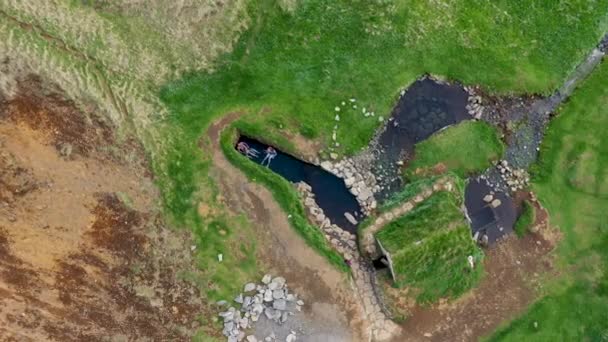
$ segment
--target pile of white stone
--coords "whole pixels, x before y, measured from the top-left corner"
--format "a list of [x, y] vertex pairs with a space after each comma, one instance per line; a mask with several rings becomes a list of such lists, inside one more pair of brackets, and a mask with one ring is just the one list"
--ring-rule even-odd
[[482, 105], [482, 97], [476, 94], [475, 89], [471, 87], [464, 87], [465, 91], [467, 91], [469, 95], [468, 99], [468, 103], [466, 107], [468, 114], [477, 119], [480, 119], [483, 114], [484, 108]]
[[498, 170], [503, 181], [505, 181], [509, 188], [513, 192], [523, 189], [528, 185], [530, 179], [528, 173], [524, 169], [520, 169], [514, 168], [509, 165], [508, 161], [502, 159], [496, 166]]
[[356, 198], [364, 212], [364, 213], [368, 214], [377, 207], [377, 202], [373, 193], [380, 191], [380, 186], [378, 185], [374, 175], [370, 171], [362, 173], [358, 169], [355, 162], [349, 159], [344, 159], [334, 163], [330, 161], [325, 161], [321, 162], [320, 166], [327, 171], [343, 179], [345, 184], [345, 185]]
[[[249, 342], [256, 342], [257, 338], [252, 335], [246, 336], [244, 331], [252, 326], [252, 323], [257, 322], [263, 314], [266, 318], [279, 324], [285, 323], [289, 317], [300, 311], [304, 303], [297, 295], [289, 292], [284, 278], [265, 275], [260, 284], [249, 283], [244, 286], [244, 291], [235, 298], [234, 302], [240, 304], [240, 310], [232, 306], [225, 311], [218, 313], [223, 320], [224, 326], [222, 333], [227, 337], [229, 342], [236, 342], [246, 340]], [[264, 341], [274, 341], [275, 339], [273, 335], [265, 337]], [[295, 341], [295, 333], [288, 335], [288, 340]]]

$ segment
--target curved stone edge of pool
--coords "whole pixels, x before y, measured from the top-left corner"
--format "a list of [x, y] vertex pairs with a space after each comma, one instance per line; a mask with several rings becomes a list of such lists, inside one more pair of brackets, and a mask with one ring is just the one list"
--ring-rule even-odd
[[311, 187], [303, 182], [296, 183], [296, 188], [301, 195], [307, 208], [309, 220], [317, 225], [323, 232], [326, 239], [330, 244], [345, 260], [350, 266], [352, 271], [354, 289], [362, 309], [370, 325], [370, 332], [374, 341], [386, 341], [398, 335], [402, 328], [391, 320], [391, 315], [384, 304], [383, 298], [377, 288], [375, 270], [369, 261], [360, 254], [357, 246], [356, 235], [345, 230], [332, 223], [323, 213], [323, 211], [315, 202]]

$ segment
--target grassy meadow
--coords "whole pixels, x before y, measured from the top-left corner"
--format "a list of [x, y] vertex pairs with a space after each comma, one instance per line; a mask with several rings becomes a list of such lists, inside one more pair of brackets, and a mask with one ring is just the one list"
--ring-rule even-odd
[[438, 172], [433, 168], [441, 164], [445, 170], [451, 171], [463, 178], [477, 172], [481, 172], [491, 166], [491, 162], [498, 160], [504, 152], [504, 145], [500, 139], [497, 129], [483, 121], [465, 121], [453, 126], [449, 127], [425, 140], [415, 145], [415, 157], [409, 164], [404, 172], [405, 177], [410, 181], [426, 177]]
[[496, 341], [608, 341], [608, 216], [606, 212], [608, 205], [608, 150], [606, 146], [608, 134], [608, 64], [604, 61], [573, 95], [550, 124], [543, 142], [539, 161], [532, 175], [533, 187], [540, 201], [549, 211], [551, 225], [559, 228], [563, 235], [557, 251], [559, 278], [546, 285], [544, 296], [533, 305], [527, 313], [506, 326], [489, 340]]

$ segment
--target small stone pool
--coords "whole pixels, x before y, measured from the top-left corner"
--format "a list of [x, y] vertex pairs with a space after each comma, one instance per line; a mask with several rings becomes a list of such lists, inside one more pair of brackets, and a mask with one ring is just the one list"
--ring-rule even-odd
[[[268, 166], [271, 170], [293, 183], [304, 182], [311, 186], [316, 201], [319, 206], [332, 223], [352, 233], [356, 234], [357, 226], [352, 223], [345, 217], [344, 213], [350, 213], [360, 223], [364, 216], [357, 200], [346, 187], [342, 179], [324, 170], [320, 167], [303, 161], [276, 149], [277, 154]], [[253, 139], [241, 135], [237, 143], [243, 142], [260, 153], [256, 157], [252, 157], [251, 160], [261, 165], [265, 155], [264, 151], [270, 146]]]
[[[489, 186], [485, 180], [480, 178], [471, 178], [468, 183], [465, 190], [465, 204], [470, 221], [473, 235], [477, 234], [479, 241], [485, 244], [491, 245], [505, 235], [512, 233], [515, 222], [517, 218], [517, 211], [513, 199], [502, 192], [493, 191], [493, 188]], [[491, 204], [494, 200], [499, 205], [495, 207]]]

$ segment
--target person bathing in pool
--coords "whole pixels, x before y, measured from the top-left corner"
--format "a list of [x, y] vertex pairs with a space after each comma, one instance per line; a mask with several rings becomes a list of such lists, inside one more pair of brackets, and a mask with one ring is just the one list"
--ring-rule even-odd
[[265, 151], [265, 156], [261, 164], [264, 165], [264, 164], [267, 160], [267, 166], [269, 166], [272, 159], [276, 157], [277, 153], [275, 149], [272, 147], [270, 146], [269, 145]]
[[243, 142], [239, 142], [237, 145], [237, 150], [243, 154], [250, 158], [254, 158], [257, 157], [258, 153], [258, 151], [253, 148], [249, 147], [249, 145], [247, 143]]

